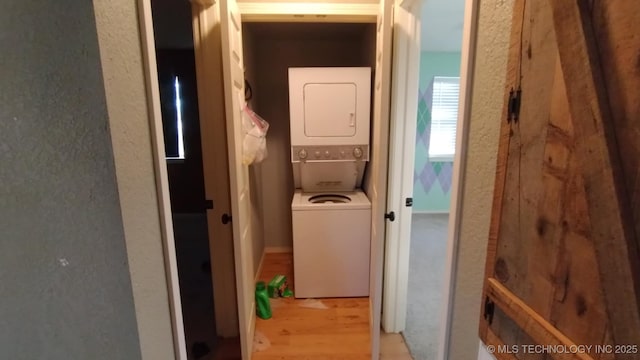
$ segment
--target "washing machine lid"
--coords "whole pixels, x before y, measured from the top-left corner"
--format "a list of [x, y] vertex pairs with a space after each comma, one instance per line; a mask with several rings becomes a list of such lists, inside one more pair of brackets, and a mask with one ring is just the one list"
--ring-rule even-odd
[[365, 193], [361, 190], [346, 192], [331, 192], [321, 193], [315, 192], [309, 193], [298, 190], [294, 193], [294, 197], [292, 203], [292, 210], [297, 211], [302, 210], [302, 211], [306, 210], [310, 211], [317, 210], [358, 209], [371, 209], [371, 204]]

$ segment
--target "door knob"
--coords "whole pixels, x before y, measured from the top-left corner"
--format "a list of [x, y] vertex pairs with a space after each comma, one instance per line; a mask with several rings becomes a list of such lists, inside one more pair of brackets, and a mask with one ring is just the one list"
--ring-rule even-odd
[[226, 213], [225, 213], [221, 216], [221, 220], [222, 224], [226, 224], [225, 225], [232, 221], [232, 216]]
[[395, 220], [395, 214], [392, 210], [391, 212], [385, 214], [384, 217], [392, 222]]

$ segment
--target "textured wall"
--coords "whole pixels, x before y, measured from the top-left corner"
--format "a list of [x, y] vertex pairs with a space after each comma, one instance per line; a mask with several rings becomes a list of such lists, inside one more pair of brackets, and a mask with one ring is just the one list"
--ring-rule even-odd
[[474, 72], [471, 117], [468, 125], [469, 133], [466, 166], [463, 170], [464, 176], [461, 225], [459, 240], [455, 281], [451, 341], [449, 345], [449, 359], [476, 359], [478, 355], [478, 329], [483, 278], [495, 175], [498, 136], [502, 113], [504, 97], [504, 88], [513, 1], [497, 0], [480, 1], [475, 67]]
[[141, 50], [136, 0], [94, 0], [95, 14], [102, 64], [104, 83], [120, 201], [140, 342], [140, 347], [143, 358], [153, 360], [174, 359], [174, 352], [160, 222], [153, 161], [149, 119]]
[[413, 212], [448, 212], [450, 207], [451, 182], [452, 178], [453, 161], [446, 162], [442, 161], [434, 162], [429, 161], [428, 153], [430, 140], [431, 114], [431, 100], [433, 92], [432, 86], [434, 76], [460, 76], [460, 52], [430, 52], [422, 51], [420, 59], [420, 76], [419, 87], [418, 116], [417, 120], [414, 177]]
[[89, 359], [122, 360], [140, 359], [139, 341], [120, 210], [96, 31], [91, 2], [65, 0], [47, 3], [31, 0], [14, 0], [4, 4], [0, 16], [0, 117], [0, 244], [0, 359]]

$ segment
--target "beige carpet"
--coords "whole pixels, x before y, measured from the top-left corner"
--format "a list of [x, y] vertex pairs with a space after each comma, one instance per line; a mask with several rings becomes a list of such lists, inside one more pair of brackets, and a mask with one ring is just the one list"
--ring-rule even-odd
[[448, 226], [448, 214], [414, 214], [412, 220], [411, 244], [406, 328], [403, 334], [414, 359], [419, 360], [432, 360], [436, 358], [441, 314], [443, 280]]

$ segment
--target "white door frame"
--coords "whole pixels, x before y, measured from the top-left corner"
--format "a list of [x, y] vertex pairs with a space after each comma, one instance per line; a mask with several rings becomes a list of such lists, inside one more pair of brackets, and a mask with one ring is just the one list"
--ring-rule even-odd
[[[182, 318], [179, 286], [171, 217], [167, 170], [163, 150], [162, 121], [160, 110], [159, 88], [157, 78], [154, 40], [150, 0], [138, 0], [142, 50], [144, 57], [144, 69], [146, 77], [150, 111], [154, 159], [158, 197], [161, 211], [161, 218], [167, 277], [171, 309], [170, 308], [176, 359], [187, 360], [184, 327]], [[471, 98], [473, 61], [475, 53], [475, 40], [478, 0], [466, 0], [461, 69], [461, 88], [460, 107], [457, 131], [459, 135], [457, 141], [452, 186], [453, 191], [451, 201], [452, 205], [448, 241], [444, 296], [447, 300], [444, 305], [439, 346], [439, 359], [445, 359], [448, 351], [453, 290], [452, 280], [455, 275], [459, 222], [459, 218], [462, 208], [461, 203], [463, 179], [461, 170], [465, 160], [464, 152], [468, 131], [465, 125], [468, 121]], [[387, 254], [402, 254], [403, 248], [408, 248], [410, 238], [399, 238], [394, 249], [387, 247], [386, 262], [396, 262], [395, 269], [385, 273], [385, 288], [402, 284], [398, 277], [402, 272], [398, 270], [399, 266], [407, 266], [405, 272], [408, 276], [408, 259], [392, 258]], [[404, 301], [405, 309], [387, 309], [387, 299], [385, 296], [385, 313], [396, 314], [396, 318], [390, 318], [385, 321], [389, 325], [398, 323], [397, 314], [406, 316], [406, 298]], [[419, 4], [421, 0], [405, 0], [400, 2], [400, 6], [412, 8]], [[199, 3], [214, 4], [213, 0], [195, 0]], [[412, 91], [408, 81], [403, 91]], [[412, 65], [406, 64], [407, 70]], [[408, 139], [412, 144], [415, 139]], [[413, 163], [407, 165], [413, 167]]]
[[465, 8], [461, 56], [459, 108], [457, 126], [456, 150], [453, 167], [451, 203], [449, 222], [443, 291], [439, 340], [438, 345], [438, 359], [446, 360], [448, 358], [455, 285], [454, 280], [456, 276], [460, 223], [463, 207], [464, 174], [462, 170], [466, 167], [466, 152], [469, 130], [468, 126], [471, 114], [474, 66], [475, 62], [479, 0], [465, 0]]
[[[453, 169], [451, 203], [447, 244], [443, 292], [443, 300], [437, 359], [447, 359], [451, 322], [451, 315], [454, 292], [454, 282], [457, 259], [457, 251], [462, 205], [462, 193], [464, 182], [463, 170], [466, 160], [466, 148], [471, 105], [471, 94], [473, 82], [473, 70], [475, 55], [475, 44], [477, 29], [477, 18], [478, 0], [465, 0], [465, 7], [461, 56], [459, 114], [457, 125], [456, 151]], [[404, 210], [398, 218], [397, 230], [388, 237], [387, 250], [385, 257], [385, 291], [383, 315], [385, 332], [400, 332], [404, 330], [406, 321], [406, 304], [408, 280], [411, 214], [406, 215]], [[404, 144], [405, 149], [391, 148], [390, 160], [397, 159], [393, 154], [408, 154], [412, 158], [415, 151], [415, 129], [411, 130], [402, 127], [402, 123], [394, 120], [391, 134], [394, 144]], [[397, 180], [392, 180], [389, 192], [398, 194], [392, 204], [402, 210], [404, 198], [400, 195], [405, 193], [407, 187], [401, 179], [413, 178], [414, 162], [405, 160], [401, 172], [402, 176], [396, 174]], [[406, 99], [402, 101], [408, 105], [410, 100], [415, 102], [411, 109], [416, 111], [410, 119], [408, 110], [404, 115], [415, 128], [414, 121], [417, 117], [417, 92], [412, 81], [404, 81], [395, 74], [394, 83], [394, 96], [399, 93], [415, 94], [415, 99]], [[409, 54], [400, 67], [410, 71], [414, 57]], [[410, 9], [420, 0], [404, 1], [401, 6]], [[397, 109], [394, 105], [394, 116], [400, 116], [402, 109]], [[408, 38], [403, 46], [408, 46]]]
[[187, 360], [186, 342], [182, 312], [175, 245], [171, 209], [169, 187], [162, 121], [154, 36], [151, 5], [150, 0], [138, 0], [139, 23], [141, 36], [141, 46], [148, 104], [154, 168], [155, 172], [161, 230], [170, 308], [170, 314], [173, 337], [174, 355], [177, 360]]

